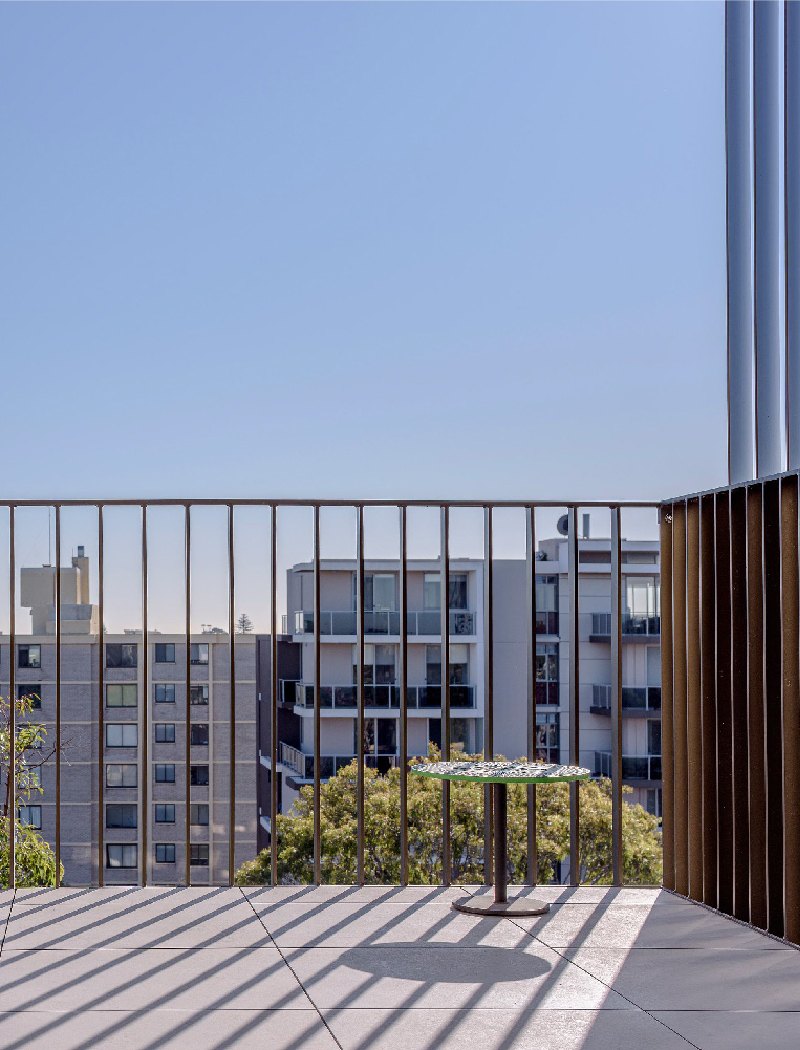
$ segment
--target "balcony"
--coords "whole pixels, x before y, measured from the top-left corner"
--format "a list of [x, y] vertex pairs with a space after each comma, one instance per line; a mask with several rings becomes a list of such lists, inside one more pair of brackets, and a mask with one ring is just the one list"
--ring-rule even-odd
[[[622, 700], [622, 711], [624, 717], [651, 717], [656, 713], [660, 714], [661, 706], [661, 687], [629, 687], [623, 686], [621, 690]], [[595, 714], [610, 715], [612, 708], [612, 690], [610, 685], [594, 684], [590, 711]]]
[[[621, 620], [621, 630], [623, 642], [648, 642], [655, 643], [660, 641], [661, 627], [661, 620], [659, 615], [645, 616], [636, 616], [628, 614], [623, 614]], [[611, 639], [612, 631], [612, 615], [608, 613], [592, 613], [592, 627], [589, 641], [595, 642], [606, 642]]]
[[[662, 755], [633, 756], [623, 755], [621, 759], [623, 780], [633, 786], [645, 786], [655, 782], [661, 783], [662, 777]], [[613, 767], [611, 752], [601, 751], [595, 751], [595, 772], [600, 776], [611, 778]]]
[[[303, 781], [313, 783], [315, 773], [314, 764], [314, 755], [305, 753], [290, 745], [281, 742], [279, 746], [280, 762], [290, 769]], [[357, 757], [353, 753], [339, 756], [324, 755], [320, 756], [320, 779], [328, 779], [336, 774], [342, 768], [349, 765]], [[376, 755], [366, 754], [365, 759], [365, 765], [370, 768], [377, 768], [383, 771], [397, 764], [396, 755]]]
[[[321, 708], [346, 711], [352, 714], [358, 710], [358, 690], [356, 685], [320, 686]], [[364, 706], [368, 708], [400, 708], [400, 689], [398, 685], [367, 685], [364, 689]], [[441, 686], [409, 686], [407, 690], [407, 707], [411, 710], [441, 707]], [[472, 685], [450, 685], [450, 708], [475, 708], [475, 690]], [[296, 705], [303, 708], [314, 709], [314, 685], [293, 682], [285, 684], [295, 687], [281, 695], [294, 695]]]
[[[358, 614], [354, 611], [324, 611], [320, 613], [321, 635], [356, 637], [358, 628]], [[400, 637], [401, 632], [400, 612], [365, 611], [364, 616], [364, 635]], [[437, 609], [406, 613], [406, 631], [409, 636], [439, 637], [441, 632], [441, 615]], [[450, 610], [450, 636], [473, 636], [475, 632], [475, 614], [471, 612]], [[314, 634], [314, 613], [307, 611], [297, 611], [294, 618], [294, 634]]]
[[501, 922], [455, 913], [450, 902], [465, 893], [461, 888], [407, 887], [282, 886], [274, 888], [115, 889], [18, 889], [4, 894], [0, 1043], [8, 1050], [107, 1050], [122, 1046], [145, 1050], [223, 1050], [392, 1050], [462, 1050], [473, 1045], [498, 1050], [605, 1050], [611, 1048], [734, 1050], [774, 1050], [795, 1045], [800, 955], [771, 938], [664, 890], [542, 886], [535, 894], [552, 902], [551, 912], [540, 918]]

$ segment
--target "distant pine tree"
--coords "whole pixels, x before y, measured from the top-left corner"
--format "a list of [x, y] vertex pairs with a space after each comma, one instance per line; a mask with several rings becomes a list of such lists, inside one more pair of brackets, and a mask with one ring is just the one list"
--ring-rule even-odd
[[247, 614], [243, 612], [236, 621], [236, 632], [243, 634], [252, 633], [254, 628], [253, 623]]

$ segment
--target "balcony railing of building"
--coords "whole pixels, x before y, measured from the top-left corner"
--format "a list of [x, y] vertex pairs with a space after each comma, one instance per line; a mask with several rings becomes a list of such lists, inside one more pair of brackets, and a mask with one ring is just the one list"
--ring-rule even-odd
[[[648, 755], [640, 756], [622, 755], [622, 776], [625, 781], [662, 781], [662, 755]], [[595, 771], [599, 776], [610, 777], [613, 767], [612, 756], [611, 752], [603, 751], [595, 751]]]
[[[358, 614], [354, 611], [321, 611], [320, 616], [321, 632], [322, 636], [356, 636], [358, 632]], [[400, 636], [402, 617], [399, 612], [375, 611], [364, 611], [364, 632], [368, 635]], [[438, 610], [415, 611], [409, 611], [406, 615], [407, 634], [411, 636], [440, 636], [441, 614]], [[449, 614], [450, 636], [470, 636], [475, 634], [475, 616], [473, 612], [451, 610]], [[294, 634], [314, 634], [314, 612], [298, 611], [294, 619]]]
[[[333, 686], [322, 685], [320, 689], [321, 707], [352, 711], [358, 709], [358, 687], [353, 685]], [[364, 703], [366, 707], [400, 708], [400, 686], [388, 685], [364, 685]], [[442, 704], [442, 690], [440, 685], [407, 686], [407, 705], [408, 709], [440, 708]], [[475, 708], [475, 690], [473, 686], [450, 684], [450, 707], [455, 708]], [[290, 683], [294, 686], [295, 704], [307, 708], [314, 708], [315, 686], [301, 683]]]
[[[661, 631], [661, 619], [659, 615], [642, 616], [625, 613], [622, 618], [622, 632], [624, 640], [637, 639], [648, 637], [659, 638]], [[610, 638], [612, 630], [612, 613], [593, 613], [591, 635], [604, 640]]]
[[[307, 754], [288, 744], [280, 742], [280, 762], [291, 769], [301, 780], [313, 782], [315, 774], [315, 758], [313, 754]], [[328, 779], [353, 762], [358, 757], [355, 753], [345, 755], [322, 755], [320, 759], [320, 778]], [[364, 761], [367, 768], [390, 768], [397, 765], [397, 757], [394, 753], [386, 754], [365, 754]]]
[[[246, 500], [117, 499], [113, 500], [0, 501], [0, 537], [8, 536], [7, 553], [0, 558], [0, 578], [7, 581], [8, 643], [13, 654], [21, 630], [18, 621], [18, 551], [23, 549], [26, 516], [34, 507], [54, 514], [54, 719], [48, 722], [49, 740], [57, 746], [44, 800], [56, 813], [52, 843], [58, 873], [64, 853], [62, 734], [64, 622], [61, 593], [65, 546], [61, 524], [68, 520], [67, 535], [75, 533], [73, 513], [80, 512], [81, 531], [91, 523], [97, 560], [97, 622], [101, 626], [118, 577], [106, 570], [106, 524], [126, 507], [125, 571], [138, 579], [140, 664], [137, 677], [147, 688], [148, 703], [140, 703], [137, 765], [129, 765], [131, 781], [121, 781], [138, 809], [138, 850], [130, 851], [138, 884], [150, 885], [157, 860], [152, 817], [154, 783], [176, 781], [169, 800], [187, 806], [195, 801], [191, 787], [207, 783], [208, 767], [198, 768], [192, 750], [192, 704], [185, 704], [184, 777], [176, 776], [174, 765], [153, 763], [154, 714], [148, 699], [155, 665], [148, 641], [154, 632], [151, 591], [184, 612], [185, 664], [176, 677], [189, 696], [198, 672], [191, 659], [193, 590], [210, 554], [208, 535], [196, 540], [197, 513], [219, 513], [223, 525], [215, 541], [226, 568], [223, 584], [227, 593], [226, 660], [216, 666], [214, 723], [226, 730], [215, 746], [213, 777], [223, 787], [227, 817], [227, 882], [235, 881], [240, 805], [255, 805], [237, 798], [236, 771], [259, 755], [254, 733], [251, 757], [237, 740], [237, 600], [241, 579], [264, 573], [268, 622], [277, 626], [279, 593], [285, 571], [279, 571], [282, 527], [293, 533], [297, 513], [307, 513], [313, 550], [311, 569], [314, 599], [311, 623], [323, 628], [309, 636], [313, 695], [321, 696], [321, 646], [326, 628], [321, 614], [322, 534], [329, 510], [352, 509], [358, 611], [347, 615], [355, 630], [356, 682], [331, 692], [329, 701], [347, 703], [356, 720], [356, 750], [357, 768], [357, 880], [365, 882], [365, 768], [388, 757], [397, 762], [401, 777], [399, 842], [401, 882], [408, 881], [408, 836], [409, 711], [436, 703], [442, 753], [446, 759], [460, 750], [452, 738], [452, 714], [459, 704], [474, 704], [474, 687], [447, 682], [439, 686], [408, 686], [410, 630], [420, 630], [420, 614], [408, 616], [408, 516], [435, 509], [438, 531], [440, 592], [450, 593], [451, 557], [451, 516], [475, 512], [482, 519], [483, 549], [481, 639], [483, 745], [487, 759], [495, 757], [494, 534], [496, 517], [502, 514], [505, 537], [509, 515], [516, 515], [525, 564], [525, 738], [520, 747], [531, 761], [536, 758], [537, 700], [537, 639], [544, 621], [536, 607], [537, 521], [544, 514], [548, 531], [564, 513], [567, 518], [568, 573], [561, 589], [567, 602], [560, 616], [570, 638], [579, 636], [579, 512], [594, 509], [608, 515], [610, 530], [612, 610], [608, 624], [612, 667], [611, 754], [613, 883], [622, 879], [621, 645], [623, 640], [621, 528], [624, 513], [658, 509], [651, 501], [449, 501]], [[367, 683], [366, 645], [376, 621], [365, 605], [365, 531], [389, 508], [397, 514], [398, 624], [413, 624], [397, 638], [396, 693]], [[106, 786], [105, 684], [120, 672], [107, 670], [101, 658], [91, 690], [89, 734], [94, 736], [95, 777], [85, 802], [96, 808], [91, 846], [100, 885], [107, 867], [105, 822]], [[302, 759], [312, 789], [314, 881], [322, 880], [321, 784], [331, 767], [321, 749], [322, 704], [313, 706], [311, 756]], [[565, 758], [571, 764], [588, 764], [589, 752], [581, 746], [579, 647], [572, 647], [571, 657], [562, 659], [564, 706], [570, 731]], [[182, 580], [167, 593], [159, 562], [149, 565], [167, 509], [183, 545]], [[364, 744], [370, 700], [397, 712], [397, 746], [395, 756], [370, 756]], [[270, 687], [267, 691], [271, 769], [278, 767], [278, 699], [287, 700], [289, 686], [278, 687], [278, 631], [272, 630], [267, 638]], [[442, 667], [450, 666], [451, 637], [474, 627], [474, 614], [439, 610], [438, 631]], [[573, 882], [581, 881], [579, 784], [570, 785], [569, 872]], [[439, 869], [443, 884], [452, 881], [450, 784], [441, 786], [442, 852]], [[258, 556], [242, 563], [240, 521], [256, 509], [264, 516]], [[536, 878], [536, 794], [529, 788], [525, 862], [529, 880]], [[188, 884], [192, 882], [190, 821], [185, 821], [185, 869], [173, 877]], [[12, 658], [8, 666], [8, 690], [13, 697], [26, 677]], [[11, 752], [9, 813], [16, 813], [16, 756]], [[488, 788], [483, 810], [485, 842], [491, 843], [492, 813]], [[12, 837], [9, 865], [9, 883], [16, 880], [16, 847]], [[269, 827], [277, 828], [277, 792], [271, 792]], [[486, 882], [492, 882], [491, 850], [483, 850]], [[271, 850], [271, 880], [278, 881], [278, 848]], [[16, 712], [12, 704], [10, 734], [16, 733]], [[126, 775], [122, 766], [115, 766], [114, 777]]]
[[[630, 687], [622, 686], [622, 704], [623, 714], [639, 714], [645, 715], [653, 712], [661, 712], [661, 687]], [[610, 685], [594, 684], [593, 689], [591, 712], [610, 715], [612, 707], [612, 690]]]

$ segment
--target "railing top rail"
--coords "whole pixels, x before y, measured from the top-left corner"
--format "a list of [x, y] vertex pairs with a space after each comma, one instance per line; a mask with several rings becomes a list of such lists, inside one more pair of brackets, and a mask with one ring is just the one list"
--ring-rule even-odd
[[674, 503], [678, 503], [695, 499], [704, 496], [716, 495], [745, 487], [749, 488], [762, 485], [768, 482], [775, 481], [794, 476], [800, 477], [800, 470], [790, 470], [773, 474], [765, 475], [752, 479], [723, 485], [666, 498], [659, 503], [660, 507]]
[[246, 498], [222, 498], [147, 498], [71, 499], [67, 498], [47, 499], [0, 499], [0, 507], [48, 507], [172, 506], [189, 507], [193, 506], [342, 507], [439, 507], [462, 508], [604, 508], [657, 508], [667, 501], [649, 500], [567, 500], [439, 499], [366, 499]]

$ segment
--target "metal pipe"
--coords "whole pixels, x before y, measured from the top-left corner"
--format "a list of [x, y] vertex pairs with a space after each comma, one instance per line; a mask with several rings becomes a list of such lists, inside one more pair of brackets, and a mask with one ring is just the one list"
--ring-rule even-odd
[[[484, 506], [484, 575], [483, 598], [484, 679], [484, 758], [489, 761], [494, 760], [494, 722], [493, 689], [494, 676], [493, 661], [494, 650], [493, 637], [493, 522], [492, 509]], [[492, 786], [486, 785], [484, 789], [484, 881], [488, 886], [493, 882], [492, 859], [493, 826], [491, 801]]]
[[784, 7], [784, 211], [785, 277], [785, 327], [786, 367], [785, 382], [787, 466], [791, 470], [800, 468], [800, 150], [798, 140], [798, 123], [800, 117], [800, 13], [795, 4], [785, 0]]
[[660, 559], [659, 572], [661, 584], [661, 672], [662, 694], [662, 820], [663, 884], [668, 889], [675, 889], [675, 835], [674, 802], [673, 657], [672, 650], [673, 628], [672, 542], [673, 536], [673, 503], [665, 503], [660, 510]]
[[99, 504], [98, 509], [98, 688], [98, 801], [99, 805], [98, 826], [98, 885], [102, 888], [104, 884], [105, 851], [104, 842], [104, 790], [105, 786], [104, 737], [105, 730], [104, 726], [105, 688], [104, 675], [105, 665], [104, 626], [104, 551], [103, 506]]
[[365, 822], [364, 805], [365, 795], [364, 746], [365, 724], [365, 640], [364, 610], [365, 594], [364, 548], [364, 508], [359, 504], [357, 511], [357, 656], [358, 706], [357, 777], [357, 884], [362, 886], [365, 880], [364, 863]]
[[185, 550], [185, 681], [186, 694], [185, 711], [185, 771], [185, 886], [191, 886], [191, 700], [191, 509], [188, 505], [184, 508]]
[[399, 596], [400, 632], [400, 780], [401, 784], [400, 805], [401, 879], [401, 886], [408, 883], [408, 718], [407, 704], [408, 684], [408, 642], [407, 619], [408, 592], [407, 541], [407, 512], [405, 507], [399, 507], [400, 567]]
[[314, 721], [313, 725], [314, 753], [313, 810], [314, 834], [314, 878], [316, 886], [321, 883], [321, 785], [320, 781], [321, 765], [321, 584], [320, 561], [320, 508], [315, 504], [314, 511], [314, 537], [313, 602], [314, 628], [313, 644], [314, 648]]
[[618, 886], [623, 884], [622, 797], [622, 656], [621, 533], [620, 508], [614, 507], [610, 508], [611, 521], [611, 719], [611, 764], [612, 834], [612, 883]]
[[236, 675], [235, 652], [235, 580], [234, 547], [234, 507], [229, 503], [228, 508], [228, 557], [229, 579], [229, 678], [230, 682], [229, 733], [230, 737], [229, 754], [229, 827], [228, 850], [229, 885], [233, 886], [235, 878], [235, 836], [236, 778], [235, 774], [236, 752], [235, 732], [236, 728]]
[[56, 865], [55, 884], [58, 889], [61, 884], [61, 529], [60, 506], [55, 505], [55, 620], [56, 642], [56, 752], [55, 756], [56, 792], [55, 848], [55, 861]]
[[270, 575], [271, 611], [270, 718], [271, 783], [270, 798], [270, 831], [271, 883], [274, 887], [278, 883], [277, 849], [278, 845], [277, 836], [278, 752], [278, 687], [277, 608], [277, 509], [274, 504], [271, 509], [271, 570]]
[[781, 355], [779, 314], [780, 309], [779, 133], [778, 120], [779, 78], [778, 49], [779, 9], [777, 0], [755, 0], [753, 20], [753, 137], [755, 218], [754, 223], [755, 381], [756, 429], [756, 468], [758, 478], [781, 471], [783, 428], [780, 412]]
[[[441, 506], [440, 511], [440, 619], [441, 641], [441, 682], [442, 756], [444, 761], [450, 761], [450, 656], [449, 589], [450, 574], [449, 565], [449, 506]], [[451, 880], [450, 803], [450, 784], [448, 780], [442, 780], [442, 821], [443, 825], [442, 870], [442, 884], [449, 887]]]
[[[445, 501], [424, 499], [414, 500], [354, 499], [262, 498], [247, 498], [223, 500], [211, 498], [156, 498], [150, 499], [136, 497], [99, 500], [95, 498], [58, 500], [62, 507], [97, 506], [100, 502], [105, 506], [129, 507], [154, 506], [223, 506], [244, 507], [261, 506], [306, 507], [317, 504], [321, 507], [350, 507], [354, 506], [373, 507], [440, 507], [445, 505], [451, 508], [473, 508], [477, 506], [490, 505], [496, 508], [511, 508], [522, 509], [531, 504], [530, 499], [512, 500], [488, 500], [474, 499]], [[583, 500], [580, 505], [584, 508], [598, 508], [607, 509], [613, 503], [625, 508], [654, 508], [660, 504], [652, 500], [613, 501], [605, 500]], [[0, 507], [50, 507], [53, 502], [46, 499], [0, 499]], [[536, 500], [535, 505], [541, 508], [560, 508], [571, 505], [571, 501], [557, 500]]]
[[726, 1], [726, 37], [725, 62], [726, 176], [727, 311], [728, 391], [728, 467], [729, 483], [737, 483], [754, 477], [752, 305], [751, 234], [750, 102], [750, 4], [735, 0]]
[[494, 859], [495, 877], [495, 903], [507, 903], [508, 867], [507, 844], [507, 784], [498, 783], [493, 785], [494, 803], [494, 824], [495, 832], [494, 847], [495, 855]]
[[15, 508], [12, 504], [9, 509], [9, 604], [10, 622], [9, 641], [10, 645], [9, 660], [10, 693], [9, 704], [9, 810], [8, 814], [9, 828], [9, 865], [8, 888], [15, 889], [16, 859], [16, 729], [16, 608], [15, 512]]
[[[568, 507], [568, 577], [570, 640], [569, 689], [569, 752], [571, 765], [580, 765], [579, 708], [579, 577], [577, 506]], [[570, 884], [574, 886], [580, 884], [579, 815], [579, 790], [577, 780], [569, 784], [570, 806]]]
[[[527, 645], [526, 662], [527, 706], [526, 743], [526, 758], [530, 763], [536, 760], [537, 701], [536, 696], [536, 590], [535, 567], [535, 509], [529, 506], [525, 508], [526, 532], [526, 617], [526, 641]], [[527, 882], [534, 887], [537, 883], [538, 867], [536, 815], [536, 784], [528, 784], [527, 789], [527, 833], [526, 854]]]
[[144, 699], [142, 706], [142, 730], [141, 753], [142, 777], [142, 827], [141, 834], [142, 846], [141, 869], [141, 884], [144, 888], [147, 884], [147, 861], [149, 810], [149, 796], [148, 792], [150, 771], [148, 764], [148, 747], [150, 692], [148, 677], [149, 663], [148, 618], [148, 557], [147, 534], [147, 504], [141, 507], [142, 514], [141, 555], [142, 587], [143, 636], [143, 666], [142, 675]]

